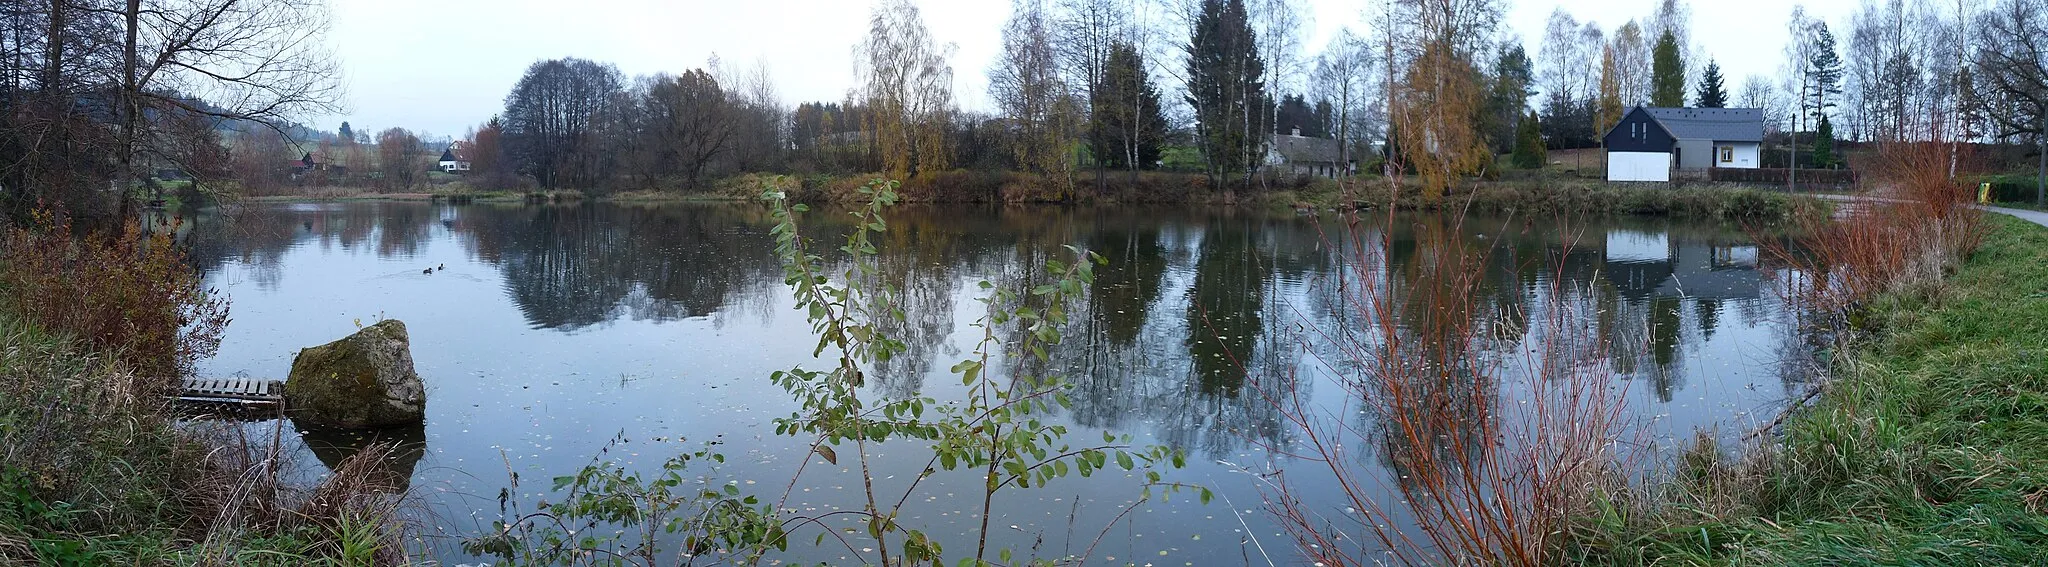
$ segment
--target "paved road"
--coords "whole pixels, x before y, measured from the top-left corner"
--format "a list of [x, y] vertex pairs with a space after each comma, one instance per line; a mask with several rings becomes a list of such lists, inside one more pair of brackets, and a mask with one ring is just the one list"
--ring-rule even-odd
[[2048, 227], [2048, 212], [2000, 207], [1980, 206], [1978, 207], [1984, 210], [2008, 215], [2037, 224]]
[[[1978, 209], [2007, 215], [2043, 226], [2048, 228], [2048, 212], [1982, 205], [1972, 205]], [[1842, 202], [1904, 202], [1897, 199], [1862, 195], [1810, 194], [1810, 196], [1826, 200]]]

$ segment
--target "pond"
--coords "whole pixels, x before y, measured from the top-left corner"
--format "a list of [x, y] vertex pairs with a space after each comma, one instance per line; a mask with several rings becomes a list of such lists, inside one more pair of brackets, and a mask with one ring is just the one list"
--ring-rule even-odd
[[[1527, 312], [1546, 286], [1580, 290], [1606, 342], [1584, 357], [1611, 372], [1636, 444], [1655, 448], [1688, 444], [1697, 430], [1739, 436], [1768, 421], [1806, 388], [1803, 341], [1759, 251], [1739, 230], [1678, 222], [1616, 219], [1562, 229], [1554, 219], [1476, 218], [1452, 226], [1432, 217], [1367, 215], [1355, 226], [1324, 218], [1215, 209], [903, 206], [891, 212], [891, 230], [880, 238], [879, 278], [898, 288], [905, 320], [889, 329], [907, 350], [880, 367], [866, 386], [871, 396], [961, 397], [960, 379], [947, 370], [975, 348], [983, 280], [1005, 287], [1043, 282], [1042, 264], [1074, 244], [1107, 257], [1049, 363], [1075, 384], [1071, 409], [1060, 416], [1082, 441], [1106, 431], [1184, 450], [1188, 466], [1164, 472], [1167, 480], [1210, 486], [1218, 497], [1206, 506], [1187, 494], [1122, 511], [1140, 498], [1142, 474], [1117, 471], [999, 494], [993, 544], [1041, 557], [1091, 552], [1095, 559], [1165, 565], [1292, 561], [1293, 542], [1264, 510], [1272, 488], [1262, 473], [1288, 466], [1300, 434], [1256, 386], [1287, 376], [1319, 403], [1349, 411], [1343, 388], [1306, 384], [1332, 366], [1315, 337], [1362, 324], [1341, 283], [1360, 256], [1348, 242], [1386, 242], [1383, 260], [1395, 269], [1416, 260], [1418, 234], [1488, 249], [1471, 318]], [[284, 378], [298, 349], [337, 339], [380, 319], [403, 319], [429, 396], [425, 427], [380, 433], [416, 447], [401, 457], [430, 546], [445, 559], [462, 559], [456, 538], [488, 530], [514, 474], [523, 479], [510, 499], [528, 504], [548, 497], [549, 480], [606, 457], [643, 469], [714, 440], [728, 461], [709, 473], [770, 500], [788, 490], [790, 508], [805, 511], [859, 508], [858, 470], [816, 462], [792, 485], [809, 440], [775, 435], [773, 422], [797, 406], [768, 376], [795, 366], [830, 369], [783, 282], [765, 207], [752, 204], [447, 205], [392, 202], [257, 204], [199, 218], [189, 235], [208, 284], [231, 296], [233, 321], [217, 356], [202, 363], [199, 375]], [[937, 535], [952, 553], [971, 549], [981, 480], [971, 474], [939, 474], [921, 485], [906, 507], [905, 523]], [[359, 438], [284, 424], [312, 475], [346, 455]], [[899, 440], [875, 449], [879, 483], [899, 488], [922, 471], [930, 455], [922, 446]], [[861, 552], [804, 532], [785, 559], [843, 563]], [[804, 216], [811, 236], [835, 239], [850, 226], [844, 215], [818, 212]], [[1518, 353], [1529, 331], [1486, 343], [1498, 353]], [[1301, 481], [1297, 495], [1336, 494], [1327, 482]], [[1356, 458], [1378, 464], [1367, 445]]]

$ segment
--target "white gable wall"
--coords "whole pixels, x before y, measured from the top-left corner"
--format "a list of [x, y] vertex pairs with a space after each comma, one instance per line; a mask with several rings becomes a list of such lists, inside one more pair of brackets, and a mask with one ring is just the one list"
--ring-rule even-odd
[[1613, 181], [1668, 182], [1671, 165], [1671, 154], [1660, 152], [1607, 152], [1607, 180]]

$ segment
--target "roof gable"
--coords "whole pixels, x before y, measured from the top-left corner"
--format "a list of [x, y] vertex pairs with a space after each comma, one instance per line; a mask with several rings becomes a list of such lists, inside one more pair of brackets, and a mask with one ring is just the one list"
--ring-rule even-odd
[[1672, 146], [1678, 138], [1643, 107], [1635, 107], [1622, 117], [1601, 136], [1602, 145], [1612, 151], [1645, 152], [1669, 152]]
[[1676, 138], [1682, 140], [1700, 140], [1742, 142], [1761, 142], [1763, 137], [1763, 114], [1761, 109], [1747, 108], [1659, 108], [1639, 107]]

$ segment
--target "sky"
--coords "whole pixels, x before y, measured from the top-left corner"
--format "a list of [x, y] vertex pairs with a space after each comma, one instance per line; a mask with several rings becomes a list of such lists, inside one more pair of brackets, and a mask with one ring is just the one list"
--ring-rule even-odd
[[[842, 99], [853, 81], [852, 48], [863, 35], [872, 3], [864, 0], [538, 0], [335, 0], [328, 39], [344, 71], [343, 113], [306, 119], [308, 125], [330, 130], [347, 120], [354, 129], [375, 131], [395, 126], [433, 135], [459, 137], [501, 110], [503, 99], [531, 62], [571, 56], [615, 64], [627, 77], [706, 67], [714, 57], [730, 70], [741, 71], [765, 63], [785, 104]], [[1784, 26], [1795, 3], [1776, 0], [1691, 0], [1693, 40], [1720, 63], [1731, 92], [1750, 74], [1775, 76], [1788, 34]], [[954, 44], [955, 98], [963, 108], [988, 110], [986, 70], [1000, 49], [1000, 30], [1010, 11], [1009, 0], [916, 0], [936, 40]], [[1509, 0], [1514, 3], [1503, 26], [1535, 55], [1549, 14], [1560, 7], [1582, 21], [1592, 20], [1609, 32], [1630, 19], [1646, 19], [1658, 0]], [[1314, 21], [1302, 56], [1313, 56], [1343, 27], [1364, 34], [1366, 8], [1383, 0], [1304, 0]], [[1861, 0], [1805, 0], [1807, 11], [1840, 29]]]

